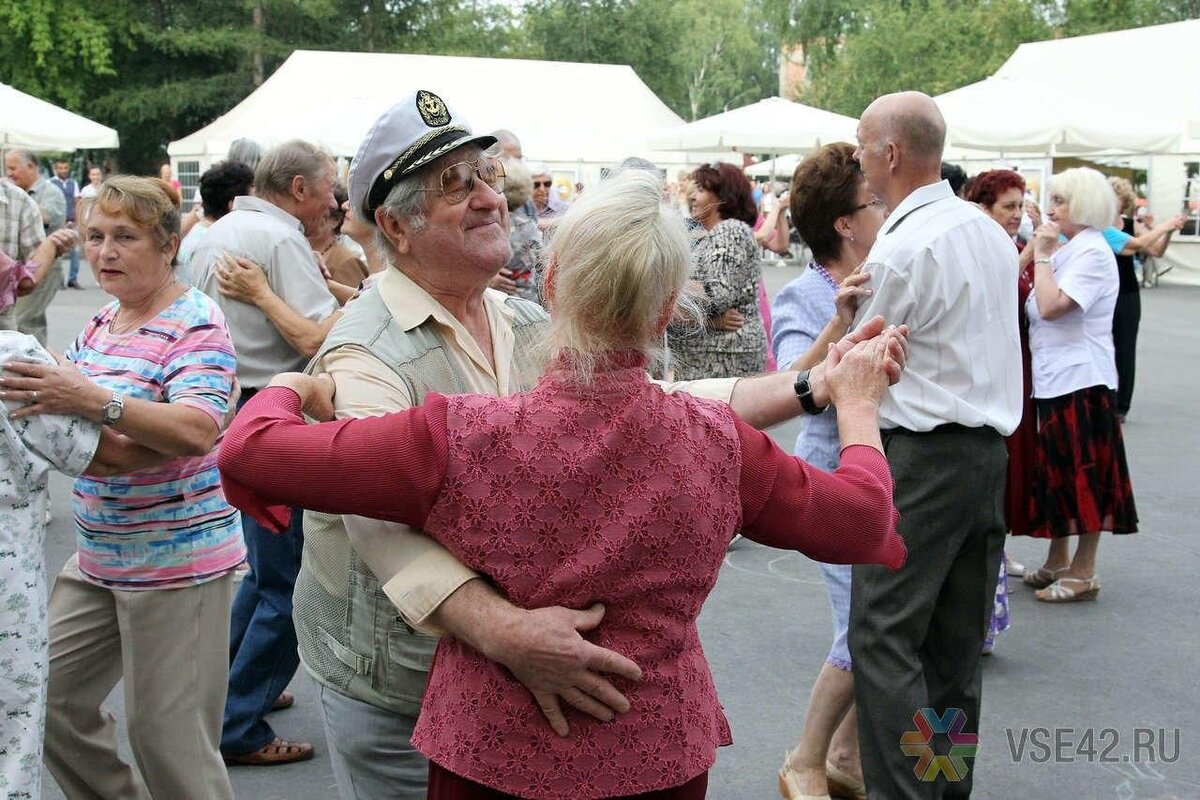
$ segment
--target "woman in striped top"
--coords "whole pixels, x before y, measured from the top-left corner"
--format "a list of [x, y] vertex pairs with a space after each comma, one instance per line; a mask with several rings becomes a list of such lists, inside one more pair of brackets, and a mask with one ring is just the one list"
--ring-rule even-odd
[[[10, 364], [4, 387], [30, 391], [31, 405], [17, 413], [76, 414], [107, 425], [163, 457], [156, 466], [110, 478], [82, 477], [74, 485], [74, 504], [78, 550], [57, 577], [50, 599], [50, 669], [45, 761], [67, 796], [232, 798], [232, 790], [218, 748], [225, 697], [233, 572], [244, 556], [239, 515], [223, 497], [214, 451], [234, 392], [235, 356], [221, 310], [204, 294], [175, 280], [174, 261], [179, 242], [178, 194], [160, 180], [116, 175], [105, 182], [82, 212], [85, 251], [101, 288], [116, 298], [92, 318], [59, 365]], [[139, 771], [118, 759], [115, 725], [99, 705], [123, 677], [130, 737]]]

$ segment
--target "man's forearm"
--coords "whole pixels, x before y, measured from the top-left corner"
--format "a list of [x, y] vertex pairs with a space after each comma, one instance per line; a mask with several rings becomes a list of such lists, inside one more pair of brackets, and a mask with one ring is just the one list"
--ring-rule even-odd
[[[749, 425], [761, 429], [786, 421], [799, 415], [802, 410], [794, 388], [797, 371], [788, 370], [749, 378], [743, 378], [735, 384], [729, 403], [730, 407]], [[815, 398], [820, 405], [826, 403], [826, 398]]]
[[428, 617], [434, 626], [449, 633], [477, 650], [491, 660], [500, 660], [496, 644], [503, 639], [502, 632], [510, 630], [522, 613], [485, 580], [477, 578], [463, 584], [443, 601]]

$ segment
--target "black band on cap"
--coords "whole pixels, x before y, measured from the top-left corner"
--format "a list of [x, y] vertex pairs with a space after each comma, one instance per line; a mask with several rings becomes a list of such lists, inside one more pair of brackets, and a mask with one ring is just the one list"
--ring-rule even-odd
[[366, 201], [368, 217], [373, 216], [375, 210], [383, 204], [392, 188], [416, 166], [420, 163], [425, 155], [434, 154], [457, 140], [469, 138], [470, 134], [461, 128], [456, 126], [436, 136], [409, 152], [403, 154], [377, 176], [367, 195]]

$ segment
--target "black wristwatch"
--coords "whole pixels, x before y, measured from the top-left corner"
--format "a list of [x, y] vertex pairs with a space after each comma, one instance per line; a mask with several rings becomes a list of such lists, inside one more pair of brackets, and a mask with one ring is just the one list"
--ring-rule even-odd
[[811, 386], [809, 380], [811, 370], [801, 370], [797, 376], [794, 385], [794, 390], [804, 411], [809, 415], [817, 415], [822, 413], [826, 410], [827, 406], [817, 406], [814, 400]]

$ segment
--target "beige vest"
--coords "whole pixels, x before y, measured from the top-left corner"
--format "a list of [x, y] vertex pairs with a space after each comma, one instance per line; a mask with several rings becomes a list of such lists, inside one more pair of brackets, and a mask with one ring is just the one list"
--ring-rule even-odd
[[[383, 591], [377, 578], [352, 550], [340, 516], [305, 511], [302, 562], [294, 593], [294, 619], [302, 662], [318, 681], [343, 694], [394, 712], [415, 717], [419, 711], [437, 638], [419, 633], [409, 626]], [[376, 290], [370, 289], [349, 306], [311, 362], [310, 371], [329, 352], [346, 344], [364, 347], [388, 365], [407, 386], [413, 400], [419, 403], [429, 391], [451, 394], [467, 392], [467, 384], [446, 355], [447, 345], [430, 321], [408, 332], [398, 327]], [[546, 335], [549, 320], [541, 306], [516, 298], [508, 298], [505, 303], [513, 311], [514, 353], [511, 379], [517, 392], [532, 388], [542, 371], [535, 347]]]

